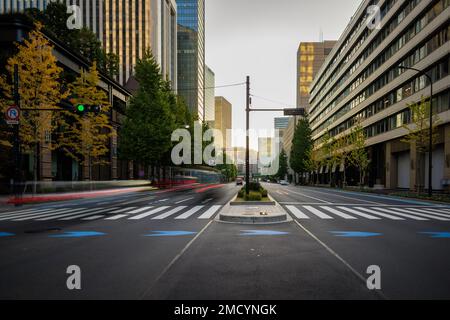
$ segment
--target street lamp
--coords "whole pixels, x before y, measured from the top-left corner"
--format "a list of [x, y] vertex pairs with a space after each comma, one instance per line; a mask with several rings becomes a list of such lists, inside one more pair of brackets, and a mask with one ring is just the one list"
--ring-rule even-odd
[[398, 66], [398, 69], [407, 70], [412, 70], [417, 72], [418, 73], [427, 77], [430, 83], [430, 99], [429, 132], [429, 147], [428, 180], [428, 194], [430, 198], [432, 195], [432, 152], [433, 130], [432, 124], [433, 116], [433, 84], [432, 77], [427, 73], [423, 70], [418, 69], [410, 67], [400, 66]]

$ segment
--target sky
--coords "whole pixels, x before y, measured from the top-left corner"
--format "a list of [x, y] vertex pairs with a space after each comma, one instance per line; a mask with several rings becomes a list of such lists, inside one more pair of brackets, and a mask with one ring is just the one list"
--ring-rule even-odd
[[[252, 108], [275, 108], [296, 107], [296, 54], [300, 42], [319, 41], [321, 32], [324, 40], [337, 40], [343, 32], [362, 0], [205, 0], [206, 4], [206, 63], [215, 73], [216, 86], [245, 82], [246, 75], [250, 76], [251, 93], [277, 102], [270, 102], [256, 97], [252, 98]], [[233, 129], [245, 130], [245, 86], [224, 88], [216, 88], [215, 96], [223, 96], [233, 104]], [[272, 136], [274, 117], [283, 116], [282, 112], [278, 113], [267, 112], [259, 113], [255, 112], [251, 114], [250, 127], [258, 131], [260, 136]], [[233, 146], [245, 146], [245, 136], [242, 134], [241, 138], [233, 138]], [[257, 137], [255, 133], [251, 137], [251, 148], [257, 150]]]

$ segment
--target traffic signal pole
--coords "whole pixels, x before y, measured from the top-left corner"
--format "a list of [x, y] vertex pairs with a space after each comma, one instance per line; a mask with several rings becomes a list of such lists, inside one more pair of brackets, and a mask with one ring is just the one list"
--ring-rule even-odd
[[249, 139], [250, 121], [249, 117], [250, 113], [250, 78], [251, 77], [247, 76], [246, 81], [246, 161], [245, 159], [246, 167], [246, 194], [248, 197], [250, 190], [250, 166], [249, 168], [250, 162]]
[[[22, 179], [21, 174], [21, 160], [20, 135], [20, 119], [17, 124], [13, 125], [13, 132], [14, 136], [13, 151], [15, 160], [14, 181], [13, 185], [15, 200], [19, 200], [21, 197], [21, 183]], [[16, 106], [20, 110], [19, 80], [18, 68], [18, 64], [15, 64], [14, 67], [13, 83], [14, 81], [13, 92], [14, 102]], [[20, 201], [16, 201], [15, 204], [17, 206], [19, 205]]]

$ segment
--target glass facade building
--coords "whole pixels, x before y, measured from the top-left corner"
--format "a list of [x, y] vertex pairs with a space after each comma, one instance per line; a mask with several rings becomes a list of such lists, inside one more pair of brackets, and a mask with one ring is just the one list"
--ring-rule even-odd
[[177, 0], [178, 44], [178, 92], [185, 100], [192, 113], [198, 116], [199, 120], [203, 120], [205, 112], [205, 13], [204, 0]]

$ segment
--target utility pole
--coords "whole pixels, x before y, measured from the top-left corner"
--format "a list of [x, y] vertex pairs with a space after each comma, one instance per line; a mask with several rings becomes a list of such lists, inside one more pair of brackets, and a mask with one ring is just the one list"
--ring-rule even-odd
[[249, 120], [250, 110], [250, 78], [251, 77], [247, 76], [246, 81], [246, 158], [245, 162], [246, 166], [246, 194], [248, 197], [250, 190], [250, 166], [249, 168], [250, 162], [249, 140], [250, 118]]
[[[13, 184], [15, 200], [18, 200], [22, 196], [20, 191], [21, 187], [21, 161], [20, 138], [20, 118], [19, 122], [13, 126], [14, 140], [13, 151], [15, 159], [14, 186]], [[13, 94], [15, 105], [20, 111], [19, 81], [18, 66], [16, 63], [14, 66], [14, 79]], [[19, 204], [16, 201], [16, 206]]]

